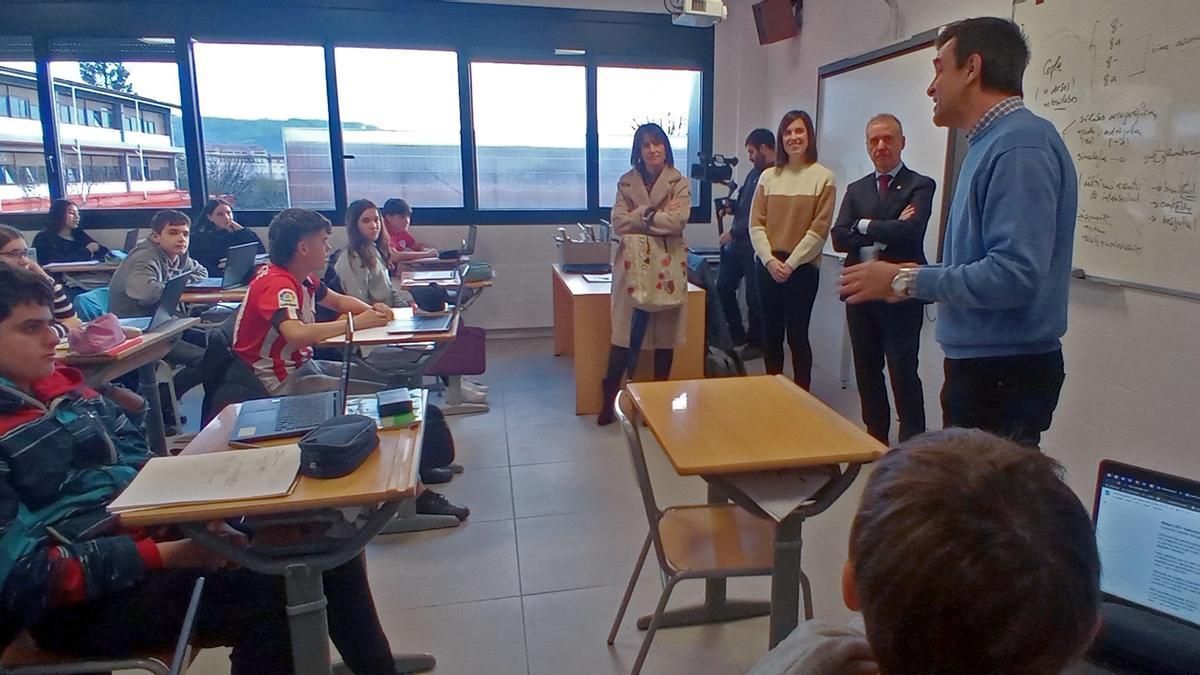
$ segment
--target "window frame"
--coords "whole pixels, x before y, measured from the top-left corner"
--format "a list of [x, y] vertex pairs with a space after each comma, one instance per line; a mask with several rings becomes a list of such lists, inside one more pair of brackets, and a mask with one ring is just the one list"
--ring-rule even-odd
[[[679, 68], [700, 71], [700, 146], [691, 152], [712, 153], [714, 122], [713, 88], [715, 40], [712, 32], [672, 26], [666, 15], [595, 10], [446, 3], [330, 3], [294, 9], [281, 21], [279, 6], [267, 0], [247, 0], [241, 8], [216, 8], [202, 15], [174, 7], [152, 14], [111, 7], [49, 8], [45, 13], [13, 18], [8, 33], [31, 36], [38, 79], [38, 101], [44, 128], [56, 126], [62, 104], [49, 80], [50, 42], [70, 35], [109, 35], [116, 41], [138, 35], [174, 36], [175, 62], [179, 70], [180, 106], [192, 209], [197, 210], [206, 199], [203, 132], [199, 118], [192, 41], [322, 46], [326, 52], [326, 81], [335, 208], [321, 212], [336, 221], [347, 205], [345, 166], [333, 52], [337, 47], [454, 51], [457, 57], [463, 188], [463, 207], [423, 207], [416, 203], [422, 224], [565, 224], [607, 219], [611, 209], [599, 205], [599, 148], [597, 114], [597, 71], [598, 67]], [[473, 61], [584, 65], [586, 86], [586, 207], [581, 209], [479, 209], [470, 68]], [[148, 220], [154, 208], [87, 209], [87, 226], [128, 228], [129, 224]], [[51, 198], [62, 197], [64, 185], [57, 130], [46, 129], [43, 140]], [[698, 204], [691, 209], [690, 221], [708, 222], [712, 209], [712, 185], [701, 182]], [[438, 25], [439, 31], [402, 30], [363, 39], [361, 27], [365, 25]], [[238, 221], [249, 226], [265, 226], [277, 211], [238, 209]], [[68, 123], [92, 122], [83, 105], [69, 112], [79, 118]], [[45, 218], [43, 214], [3, 214], [10, 221]], [[554, 50], [560, 48], [583, 50], [581, 55], [556, 56]], [[687, 176], [691, 158], [677, 158], [677, 168]]]

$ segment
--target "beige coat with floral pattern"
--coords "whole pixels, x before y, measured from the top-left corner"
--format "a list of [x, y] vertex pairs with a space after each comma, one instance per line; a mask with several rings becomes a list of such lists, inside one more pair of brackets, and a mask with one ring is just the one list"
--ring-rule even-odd
[[[619, 179], [616, 199], [611, 214], [611, 224], [618, 234], [648, 234], [683, 239], [683, 231], [690, 214], [691, 202], [690, 181], [673, 167], [668, 166], [663, 170], [648, 193], [641, 175], [636, 169], [632, 169]], [[618, 247], [613, 264], [611, 336], [611, 344], [620, 347], [628, 347], [633, 306], [627, 287], [626, 253], [623, 245]], [[667, 349], [680, 346], [685, 342], [686, 326], [686, 303], [683, 307], [652, 313], [642, 349]], [[652, 224], [648, 230], [643, 225], [643, 215], [650, 208], [657, 209]]]

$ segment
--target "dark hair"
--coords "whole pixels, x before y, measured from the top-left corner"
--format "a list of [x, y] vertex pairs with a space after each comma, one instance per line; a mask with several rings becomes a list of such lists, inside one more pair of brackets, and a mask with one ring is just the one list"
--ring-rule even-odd
[[219, 198], [212, 198], [207, 201], [196, 219], [196, 225], [200, 228], [206, 228], [212, 225], [210, 217], [217, 208], [221, 206], [229, 206], [232, 210], [232, 205], [227, 200]]
[[962, 68], [971, 54], [979, 54], [982, 63], [981, 84], [984, 89], [1015, 95], [1023, 95], [1023, 73], [1030, 60], [1028, 44], [1019, 26], [1011, 20], [999, 17], [977, 17], [954, 22], [942, 28], [934, 42], [938, 50], [951, 40], [955, 40], [954, 52], [957, 68]]
[[319, 231], [332, 232], [332, 224], [324, 216], [312, 210], [300, 208], [288, 208], [277, 214], [270, 222], [268, 231], [269, 253], [270, 261], [277, 265], [286, 266], [293, 260], [299, 241]]
[[763, 128], [756, 128], [746, 138], [744, 145], [756, 148], [764, 146], [774, 150], [776, 146], [776, 140], [775, 136], [770, 130]]
[[391, 215], [411, 215], [413, 211], [407, 201], [401, 198], [391, 198], [386, 201], [381, 209], [381, 216], [385, 217]]
[[345, 225], [347, 229], [348, 249], [356, 254], [364, 266], [374, 270], [376, 263], [376, 257], [370, 254], [372, 248], [379, 252], [380, 258], [385, 261], [388, 259], [387, 251], [381, 243], [386, 239], [381, 232], [374, 242], [366, 239], [359, 229], [358, 222], [362, 215], [369, 210], [378, 208], [372, 201], [365, 199], [360, 199], [349, 204], [345, 214]]
[[69, 200], [60, 198], [52, 201], [48, 211], [48, 223], [45, 229], [52, 232], [59, 231], [65, 224], [67, 213], [70, 207], [75, 206], [75, 204]]
[[0, 264], [0, 288], [5, 289], [0, 295], [0, 321], [6, 320], [12, 313], [14, 307], [23, 304], [35, 304], [49, 307], [53, 306], [54, 293], [51, 282], [34, 273], [12, 265]]
[[11, 242], [18, 239], [24, 241], [24, 237], [20, 231], [13, 227], [6, 224], [0, 224], [0, 248], [6, 246]]
[[814, 163], [818, 160], [817, 141], [813, 121], [807, 112], [800, 110], [791, 110], [783, 116], [778, 127], [777, 135], [778, 143], [775, 166], [780, 170], [789, 163], [789, 158], [784, 141], [785, 130], [798, 119], [803, 120], [807, 132], [808, 144], [803, 158], [805, 162]]
[[641, 153], [642, 146], [648, 136], [664, 145], [666, 166], [674, 166], [673, 152], [669, 138], [661, 126], [655, 123], [645, 123], [638, 127], [634, 134], [631, 153], [631, 165], [639, 170], [645, 176], [645, 170]]
[[190, 228], [191, 219], [185, 214], [177, 210], [168, 209], [158, 211], [152, 218], [150, 224], [150, 228], [154, 233], [161, 234], [166, 227], [172, 225], [188, 225]]
[[850, 561], [869, 640], [882, 673], [950, 674], [1057, 673], [1086, 649], [1097, 621], [1099, 602], [1099, 559], [1092, 524], [1083, 504], [1061, 478], [1062, 466], [1040, 452], [978, 430], [950, 429], [916, 437], [883, 457], [868, 480], [850, 534]]

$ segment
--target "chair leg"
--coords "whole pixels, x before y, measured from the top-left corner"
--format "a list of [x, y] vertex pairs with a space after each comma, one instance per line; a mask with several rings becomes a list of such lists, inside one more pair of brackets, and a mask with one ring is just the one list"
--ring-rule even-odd
[[801, 568], [800, 575], [800, 580], [803, 596], [803, 604], [805, 619], [809, 620], [813, 619], [814, 613], [813, 614], [812, 594], [810, 582], [805, 572]]
[[639, 675], [642, 667], [647, 656], [650, 645], [660, 623], [667, 604], [674, 587], [678, 581], [678, 577], [672, 577], [664, 588], [650, 624], [647, 629], [641, 648], [631, 671], [631, 675]]
[[652, 540], [651, 533], [648, 531], [637, 561], [621, 602], [607, 639], [607, 645], [613, 645], [621, 621], [625, 613], [648, 553]]

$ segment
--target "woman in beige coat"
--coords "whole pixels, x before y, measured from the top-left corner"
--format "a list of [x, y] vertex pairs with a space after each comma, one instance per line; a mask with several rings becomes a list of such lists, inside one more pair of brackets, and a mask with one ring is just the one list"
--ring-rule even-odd
[[[690, 181], [674, 168], [673, 155], [668, 137], [658, 124], [642, 124], [635, 132], [631, 154], [632, 169], [620, 178], [611, 217], [612, 225], [618, 234], [648, 234], [681, 240], [691, 209]], [[617, 250], [613, 265], [611, 335], [612, 346], [605, 378], [602, 382], [604, 405], [596, 422], [603, 425], [613, 422], [615, 397], [620, 388], [623, 373], [632, 374], [638, 355], [629, 353], [629, 344], [634, 308], [631, 297], [626, 292], [626, 252], [622, 244]], [[650, 313], [642, 347], [654, 349], [654, 376], [657, 381], [669, 378], [675, 347], [684, 344], [686, 309], [682, 307]]]

